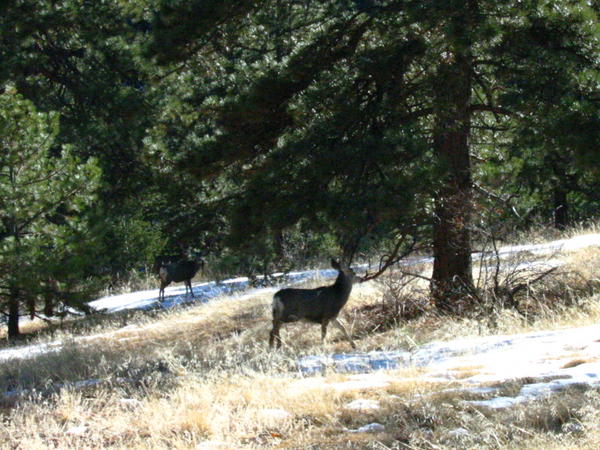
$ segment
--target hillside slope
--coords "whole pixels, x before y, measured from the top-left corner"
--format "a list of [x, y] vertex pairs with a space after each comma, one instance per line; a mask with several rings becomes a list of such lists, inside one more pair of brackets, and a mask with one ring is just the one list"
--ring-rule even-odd
[[[357, 287], [343, 316], [352, 327], [359, 349], [354, 353], [335, 331], [325, 347], [320, 346], [318, 327], [305, 324], [290, 325], [284, 329], [284, 351], [266, 351], [271, 296], [275, 288], [246, 290], [247, 280], [239, 279], [224, 283], [229, 293], [205, 303], [215, 284], [195, 284], [199, 305], [154, 312], [131, 312], [157, 301], [155, 290], [102, 299], [91, 303], [110, 312], [98, 324], [69, 331], [56, 330], [32, 344], [0, 350], [3, 427], [0, 438], [10, 448], [263, 448], [453, 448], [457, 446], [539, 448], [595, 447], [598, 443], [600, 359], [600, 299], [591, 291], [571, 306], [556, 307], [544, 317], [523, 318], [510, 311], [501, 312], [493, 330], [476, 318], [456, 319], [425, 313], [416, 319], [383, 327], [373, 326], [366, 314], [385, 299], [385, 283], [366, 283]], [[561, 268], [562, 273], [590, 279], [598, 276], [594, 270], [600, 260], [600, 235], [590, 234], [554, 242], [501, 249], [503, 271]], [[168, 292], [170, 306], [187, 300], [175, 286]], [[427, 258], [418, 262], [427, 273]]]

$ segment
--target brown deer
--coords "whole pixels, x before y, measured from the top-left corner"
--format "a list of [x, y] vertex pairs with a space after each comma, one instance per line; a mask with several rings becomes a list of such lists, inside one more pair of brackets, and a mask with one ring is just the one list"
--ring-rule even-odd
[[201, 267], [203, 267], [203, 263], [197, 261], [183, 260], [162, 266], [159, 270], [159, 274], [160, 284], [158, 301], [164, 301], [164, 289], [172, 282], [179, 282], [183, 281], [185, 284], [185, 293], [187, 296], [188, 288], [191, 295], [193, 298], [193, 292], [191, 284], [191, 280], [196, 274]]
[[344, 266], [332, 259], [331, 266], [339, 272], [336, 280], [333, 285], [320, 287], [315, 289], [302, 289], [288, 288], [280, 290], [274, 295], [272, 307], [273, 319], [273, 327], [270, 333], [269, 344], [271, 348], [276, 340], [278, 349], [281, 345], [280, 330], [282, 324], [303, 320], [314, 323], [321, 324], [321, 337], [324, 344], [327, 331], [327, 326], [331, 322], [342, 332], [353, 348], [357, 348], [344, 327], [336, 317], [347, 302], [354, 283], [362, 280], [348, 267]]

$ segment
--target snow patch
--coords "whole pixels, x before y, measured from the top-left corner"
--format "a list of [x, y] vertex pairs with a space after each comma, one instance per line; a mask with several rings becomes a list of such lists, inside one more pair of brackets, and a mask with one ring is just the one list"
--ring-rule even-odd
[[81, 436], [85, 434], [87, 431], [87, 427], [85, 426], [76, 426], [70, 428], [65, 431], [65, 434], [77, 436]]
[[363, 426], [357, 429], [353, 430], [348, 430], [348, 432], [353, 433], [376, 433], [385, 431], [385, 427], [382, 424], [374, 422]]
[[324, 372], [326, 368], [343, 373], [365, 372], [360, 375], [352, 375], [346, 381], [329, 384], [330, 388], [340, 391], [378, 389], [387, 387], [393, 381], [410, 381], [380, 371], [413, 366], [421, 367], [424, 373], [417, 381], [439, 383], [459, 382], [466, 387], [447, 389], [441, 392], [460, 391], [484, 396], [495, 395], [500, 390], [483, 385], [508, 381], [535, 380], [523, 385], [516, 397], [494, 397], [489, 399], [468, 401], [472, 404], [495, 409], [508, 407], [563, 390], [573, 386], [595, 387], [600, 386], [600, 327], [595, 326], [507, 335], [465, 338], [447, 342], [431, 342], [412, 351], [355, 353], [324, 356], [306, 356], [297, 362], [298, 369], [304, 376]]
[[[466, 386], [465, 391], [483, 395], [494, 395], [497, 391], [482, 385], [489, 383], [532, 378], [539, 381], [523, 385], [516, 397], [500, 397], [471, 401], [472, 404], [491, 408], [503, 408], [566, 389], [573, 385], [600, 386], [600, 329], [597, 325], [596, 326], [510, 335], [458, 339], [450, 342], [433, 342], [411, 351], [395, 351], [308, 356], [297, 361], [298, 371], [305, 376], [321, 375], [328, 369], [343, 373], [351, 374], [347, 381], [324, 385], [329, 388], [341, 391], [385, 388], [398, 379], [382, 372], [410, 366], [420, 367], [424, 373], [419, 381], [436, 382], [459, 382]], [[100, 298], [89, 303], [92, 308], [110, 313], [131, 309], [168, 308], [192, 301], [202, 302], [221, 296], [245, 291], [241, 298], [275, 292], [279, 287], [270, 287], [250, 290], [250, 281], [245, 276], [219, 282], [193, 283], [193, 298], [185, 295], [185, 287], [170, 286], [165, 291], [165, 301], [158, 304], [158, 289]], [[540, 244], [502, 247], [498, 253], [503, 257], [523, 252], [539, 255], [563, 251], [573, 251], [586, 247], [600, 245], [600, 234], [588, 234], [569, 239]], [[50, 343], [8, 348], [0, 351], [0, 362], [29, 358], [63, 349], [64, 343], [58, 340]], [[321, 271], [315, 270], [273, 275], [287, 285], [318, 277], [325, 279], [336, 277], [337, 271], [330, 269]], [[542, 262], [524, 263], [518, 268], [526, 268], [534, 264], [544, 264], [551, 268], [562, 264], [558, 259]], [[76, 343], [111, 336], [107, 333], [73, 339]], [[431, 262], [431, 257], [418, 257], [405, 261], [407, 265]], [[85, 380], [73, 385], [77, 387], [98, 384], [99, 380]], [[141, 327], [129, 325], [126, 330], [131, 331]], [[9, 391], [6, 395], [18, 395]]]
[[275, 421], [290, 420], [293, 416], [289, 412], [283, 409], [277, 408], [272, 408], [268, 409], [263, 409], [259, 411], [259, 415], [266, 419], [277, 420]]
[[457, 438], [469, 436], [471, 433], [467, 430], [464, 428], [461, 427], [448, 431], [448, 435]]
[[369, 412], [381, 409], [381, 407], [379, 402], [375, 400], [365, 399], [357, 399], [345, 405], [343, 409], [364, 412]]

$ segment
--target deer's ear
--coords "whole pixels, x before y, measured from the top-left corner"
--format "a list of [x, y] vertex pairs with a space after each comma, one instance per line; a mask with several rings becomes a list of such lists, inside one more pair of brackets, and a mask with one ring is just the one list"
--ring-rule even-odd
[[332, 258], [331, 261], [331, 265], [334, 269], [339, 270], [340, 270], [340, 265], [336, 260]]

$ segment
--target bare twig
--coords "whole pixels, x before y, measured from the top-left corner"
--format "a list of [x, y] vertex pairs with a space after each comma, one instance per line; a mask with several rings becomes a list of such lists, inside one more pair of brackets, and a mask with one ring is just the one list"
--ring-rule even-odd
[[367, 272], [363, 278], [362, 276], [361, 282], [369, 281], [378, 277], [384, 273], [388, 268], [397, 263], [414, 251], [416, 243], [416, 238], [411, 235], [412, 241], [408, 249], [400, 254], [400, 250], [405, 242], [406, 244], [407, 235], [403, 235], [398, 241], [389, 255], [382, 256], [380, 260], [379, 269], [375, 272], [370, 274]]

